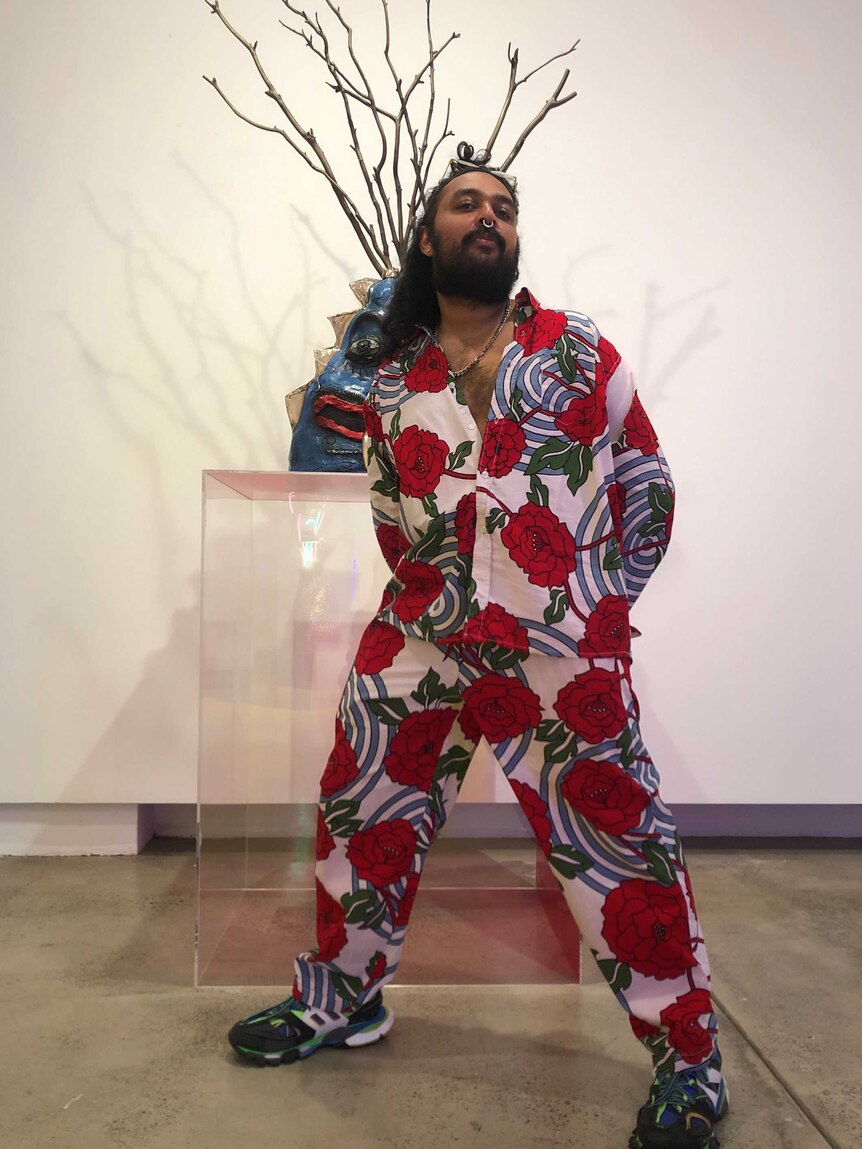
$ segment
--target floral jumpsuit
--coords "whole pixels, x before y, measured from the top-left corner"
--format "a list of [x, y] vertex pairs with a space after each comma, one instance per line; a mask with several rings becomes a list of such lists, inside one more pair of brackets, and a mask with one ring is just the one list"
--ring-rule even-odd
[[333, 749], [322, 777], [317, 839], [317, 949], [297, 957], [293, 995], [318, 1008], [349, 1012], [394, 978], [427, 851], [450, 812], [478, 741], [484, 736], [512, 787], [600, 969], [654, 1061], [682, 1069], [710, 1059], [716, 1034], [707, 955], [674, 818], [659, 796], [659, 777], [640, 734], [638, 702], [632, 686], [629, 611], [670, 543], [675, 493], [668, 466], [625, 364], [588, 316], [543, 308], [525, 288], [516, 298], [514, 341], [504, 350], [486, 429], [480, 438], [442, 352], [424, 328], [378, 370], [365, 406], [372, 508], [378, 542], [393, 572], [376, 615], [365, 630], [339, 705]]

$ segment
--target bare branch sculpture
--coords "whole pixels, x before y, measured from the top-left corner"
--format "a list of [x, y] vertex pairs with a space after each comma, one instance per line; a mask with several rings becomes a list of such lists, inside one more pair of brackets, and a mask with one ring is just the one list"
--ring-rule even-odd
[[[509, 110], [516, 90], [549, 64], [574, 52], [580, 42], [579, 39], [568, 49], [554, 55], [520, 79], [517, 78], [519, 59], [519, 49], [513, 49], [510, 42], [507, 51], [510, 69], [508, 87], [498, 119], [485, 147], [488, 152], [492, 151]], [[577, 92], [572, 92], [563, 99], [558, 99], [571, 73], [567, 68], [551, 99], [547, 102], [540, 115], [531, 122], [500, 169], [505, 171], [520, 150], [529, 134], [552, 108], [561, 106], [576, 96]]]
[[[325, 0], [347, 57], [338, 58], [330, 36], [316, 11], [313, 15], [290, 0], [281, 1], [297, 23], [279, 22], [322, 62], [329, 78], [327, 85], [340, 99], [363, 191], [361, 207], [349, 192], [312, 128], [305, 127], [267, 74], [258, 52], [258, 43], [246, 39], [225, 17], [219, 0], [204, 0], [211, 12], [248, 53], [269, 97], [279, 109], [287, 125], [268, 124], [243, 112], [212, 77], [204, 77], [236, 116], [259, 130], [280, 135], [314, 172], [325, 179], [375, 271], [382, 277], [402, 263], [419, 213], [425, 206], [425, 192], [437, 150], [450, 135], [451, 100], [447, 98], [443, 125], [439, 127], [436, 65], [440, 56], [461, 34], [453, 32], [435, 47], [431, 13], [432, 0], [424, 0], [427, 58], [407, 86], [392, 57], [389, 0], [381, 0], [383, 23], [382, 59], [393, 83], [395, 107], [386, 107], [375, 92], [354, 45], [354, 29], [334, 0]], [[575, 51], [578, 41], [570, 48], [555, 54], [522, 77], [518, 77], [519, 51], [508, 45], [509, 81], [501, 109], [485, 149], [490, 151], [496, 143], [511, 107], [516, 90], [549, 65]], [[525, 127], [499, 169], [506, 172], [533, 131], [551, 111], [571, 101], [577, 92], [563, 94], [571, 74], [567, 68], [544, 104]], [[410, 102], [422, 88], [425, 93], [425, 108], [416, 112]], [[367, 115], [373, 142], [362, 143], [366, 132], [359, 118]]]
[[561, 94], [568, 80], [570, 72], [567, 68], [551, 96], [522, 132], [509, 154], [503, 162], [500, 170], [506, 171], [519, 153], [528, 137], [549, 112], [567, 103], [577, 96], [577, 92], [572, 92], [561, 98]]

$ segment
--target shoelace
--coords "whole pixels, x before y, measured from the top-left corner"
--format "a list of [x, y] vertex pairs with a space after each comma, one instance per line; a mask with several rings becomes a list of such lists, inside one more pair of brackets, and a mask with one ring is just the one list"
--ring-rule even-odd
[[291, 1006], [296, 1005], [296, 1000], [291, 997], [266, 1009], [260, 1016], [268, 1018], [283, 1017], [289, 1013]]
[[660, 1072], [653, 1086], [650, 1098], [651, 1102], [657, 1105], [684, 1107], [701, 1098], [706, 1098], [712, 1105], [712, 1099], [705, 1089], [706, 1081], [696, 1073], [680, 1073], [670, 1068]]

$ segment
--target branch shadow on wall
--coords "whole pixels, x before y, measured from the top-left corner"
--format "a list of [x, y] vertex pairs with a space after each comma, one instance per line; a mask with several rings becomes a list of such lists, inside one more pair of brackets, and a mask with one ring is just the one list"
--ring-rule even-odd
[[[183, 255], [170, 251], [133, 205], [128, 209], [133, 224], [121, 226], [108, 219], [94, 195], [86, 193], [92, 216], [120, 259], [129, 318], [144, 361], [133, 370], [115, 368], [97, 342], [87, 338], [68, 315], [61, 316], [94, 386], [104, 416], [118, 438], [143, 465], [158, 553], [158, 599], [171, 621], [165, 643], [147, 656], [141, 677], [81, 765], [69, 792], [85, 792], [88, 775], [103, 778], [123, 769], [144, 777], [153, 763], [177, 759], [176, 745], [194, 747], [197, 715], [193, 691], [177, 692], [175, 682], [197, 683], [199, 626], [198, 571], [178, 570], [178, 554], [189, 533], [177, 519], [162, 452], [154, 435], [141, 430], [126, 410], [128, 393], [190, 437], [210, 466], [257, 470], [278, 448], [275, 418], [286, 421], [283, 410], [272, 411], [271, 372], [287, 377], [291, 366], [283, 344], [288, 321], [302, 315], [304, 332], [308, 333], [307, 290], [297, 289], [274, 324], [268, 325], [248, 283], [238, 226], [230, 211], [189, 171], [208, 210], [222, 213], [228, 226], [232, 266], [244, 305], [243, 321], [255, 334], [240, 338], [232, 328], [230, 319], [208, 300], [208, 272]], [[701, 348], [721, 335], [711, 297], [727, 284], [723, 282], [663, 304], [660, 284], [646, 285], [641, 360], [651, 409], [672, 399], [668, 387]], [[187, 378], [180, 375], [141, 301], [145, 291], [155, 294], [176, 316], [188, 354], [196, 365], [194, 384], [207, 403], [194, 403]], [[308, 283], [312, 284], [308, 246], [315, 245], [320, 256], [343, 265], [324, 243], [310, 219], [296, 211], [295, 242]], [[87, 666], [87, 641], [55, 618], [54, 627], [84, 681], [97, 672]], [[567, 264], [566, 280], [605, 249], [597, 246]], [[235, 418], [236, 392], [242, 387], [252, 418], [244, 423]], [[231, 380], [213, 368], [213, 349], [234, 369]], [[696, 776], [696, 765], [676, 760], [667, 764], [679, 775]], [[657, 343], [666, 348], [673, 345], [661, 368], [651, 368]], [[650, 691], [642, 673], [642, 694]], [[195, 769], [193, 750], [188, 770]], [[203, 405], [211, 415], [201, 418]]]
[[[193, 197], [204, 210], [223, 216], [238, 310], [230, 312], [213, 304], [213, 275], [193, 257], [171, 250], [132, 200], [127, 198], [125, 212], [107, 212], [94, 191], [83, 189], [89, 213], [118, 260], [117, 294], [125, 301], [129, 330], [122, 346], [135, 349], [130, 364], [117, 365], [110, 337], [87, 332], [68, 310], [55, 315], [84, 367], [101, 415], [114, 438], [130, 456], [130, 468], [145, 496], [146, 522], [141, 528], [156, 575], [147, 595], [158, 604], [168, 625], [164, 643], [142, 657], [142, 674], [57, 800], [71, 800], [92, 790], [86, 779], [130, 774], [143, 780], [178, 758], [177, 747], [188, 747], [188, 777], [194, 777], [199, 621], [199, 569], [188, 570], [189, 535], [201, 528], [187, 520], [188, 487], [178, 493], [171, 454], [161, 441], [166, 430], [185, 439], [184, 456], [200, 456], [200, 468], [270, 469], [286, 457], [290, 431], [282, 395], [313, 373], [308, 294], [321, 280], [313, 271], [306, 226], [294, 222], [292, 259], [299, 283], [273, 322], [268, 322], [248, 282], [238, 224], [232, 214], [182, 161], [177, 161], [193, 183]], [[105, 695], [104, 673], [88, 636], [59, 609], [43, 620], [57, 658], [66, 659], [82, 699]], [[173, 342], [166, 339], [156, 317], [169, 313], [173, 318]], [[196, 493], [200, 488], [200, 470], [188, 474]], [[300, 342], [302, 355], [290, 357], [289, 347]], [[177, 359], [192, 365], [191, 371], [177, 367]], [[129, 601], [130, 617], [137, 606]]]
[[[661, 412], [673, 404], [683, 384], [685, 368], [691, 366], [701, 352], [725, 333], [718, 322], [719, 309], [717, 300], [732, 284], [726, 275], [703, 287], [673, 294], [660, 283], [649, 281], [644, 285], [640, 343], [637, 353], [620, 348], [622, 354], [635, 368], [637, 386], [646, 408], [655, 421], [661, 440], [663, 420]], [[656, 762], [660, 776], [683, 782], [686, 794], [697, 794], [700, 800], [709, 800], [702, 766], [688, 757], [663, 720], [662, 689], [655, 686], [648, 659], [640, 662], [640, 640], [636, 638], [633, 643], [635, 686], [641, 702], [645, 725], [644, 734], [648, 747], [654, 742], [661, 747], [661, 759]], [[569, 260], [564, 271], [565, 298], [577, 299], [584, 295], [577, 285], [588, 280], [590, 262], [610, 251], [610, 245], [604, 244], [585, 251]], [[677, 539], [672, 543], [667, 560], [675, 569], [677, 578], [685, 578], [686, 554], [684, 543]], [[613, 306], [598, 301], [593, 316], [601, 330], [618, 313]], [[681, 656], [689, 654], [691, 636], [681, 636]], [[667, 570], [656, 577], [671, 578], [671, 571]], [[637, 605], [632, 620], [637, 625]], [[669, 462], [673, 472], [674, 460], [670, 457]]]

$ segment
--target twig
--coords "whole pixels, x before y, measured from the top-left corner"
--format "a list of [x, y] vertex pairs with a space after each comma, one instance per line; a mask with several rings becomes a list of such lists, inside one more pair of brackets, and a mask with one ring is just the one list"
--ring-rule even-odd
[[429, 60], [416, 75], [405, 93], [405, 99], [409, 99], [416, 87], [423, 82], [424, 75], [435, 62], [446, 48], [455, 40], [460, 39], [460, 33], [453, 32], [440, 48], [434, 50]]
[[561, 100], [560, 95], [568, 80], [570, 72], [567, 68], [553, 93], [540, 110], [523, 131], [509, 154], [501, 165], [499, 170], [506, 171], [519, 153], [529, 135], [551, 110], [562, 106], [577, 96], [576, 91], [570, 93]]
[[[395, 138], [394, 153], [398, 157], [395, 163], [397, 168], [400, 164], [400, 145], [402, 124], [407, 132], [410, 142], [412, 155], [411, 160], [414, 173], [414, 185], [410, 201], [410, 209], [408, 215], [412, 213], [416, 195], [416, 184], [420, 177], [420, 170], [418, 166], [418, 152], [416, 140], [416, 133], [413, 128], [402, 83], [401, 78], [391, 58], [390, 51], [389, 23], [388, 14], [388, 0], [382, 0], [385, 15], [386, 29], [386, 41], [384, 51], [384, 57], [391, 73], [400, 105], [395, 127]], [[416, 79], [410, 89], [415, 91]]]
[[426, 204], [424, 191], [423, 170], [424, 161], [427, 153], [430, 130], [433, 117], [436, 98], [436, 81], [435, 56], [431, 23], [431, 0], [426, 0], [426, 28], [429, 56], [429, 86], [430, 90], [429, 101], [422, 144], [419, 153], [418, 168], [416, 172], [416, 183], [424, 210]]
[[[449, 126], [451, 107], [451, 99], [447, 99], [447, 110], [442, 134], [433, 147], [427, 159], [421, 182], [423, 189], [427, 184], [431, 167], [437, 151], [446, 138], [454, 135]], [[401, 255], [402, 260], [406, 250], [406, 239], [410, 235], [416, 216], [416, 210], [414, 209], [408, 219], [407, 231], [405, 236], [404, 251]]]
[[[437, 102], [436, 63], [442, 53], [460, 34], [453, 31], [439, 47], [435, 47], [432, 26], [432, 0], [424, 0], [428, 58], [406, 85], [393, 60], [389, 0], [381, 0], [384, 25], [383, 57], [392, 80], [397, 103], [394, 111], [381, 105], [354, 46], [354, 29], [342, 13], [337, 0], [326, 0], [326, 6], [345, 34], [349, 62], [338, 62], [320, 16], [299, 6], [302, 0], [281, 0], [299, 26], [280, 20], [283, 27], [297, 37], [325, 65], [331, 82], [325, 84], [340, 97], [350, 136], [351, 145], [377, 225], [365, 222], [356, 203], [336, 176], [325, 150], [311, 129], [305, 128], [267, 75], [257, 51], [257, 43], [245, 39], [222, 14], [219, 0], [204, 0], [210, 10], [248, 52], [264, 85], [265, 94], [277, 104], [288, 123], [288, 128], [262, 123], [240, 111], [214, 78], [204, 77], [238, 118], [260, 130], [280, 135], [312, 170], [326, 179], [376, 272], [382, 275], [391, 263], [393, 248], [402, 264], [421, 209], [427, 208], [425, 190], [439, 148], [450, 135], [451, 100], [447, 100], [442, 134], [431, 144]], [[519, 50], [508, 44], [509, 77], [501, 109], [486, 146], [489, 153], [497, 142], [518, 89], [554, 62], [575, 52], [580, 40], [569, 48], [553, 55], [522, 76], [518, 76]], [[548, 99], [521, 133], [499, 170], [507, 170], [533, 131], [551, 111], [571, 101], [578, 93], [564, 93], [571, 73], [567, 68]], [[379, 144], [378, 159], [366, 161], [360, 131], [368, 123], [353, 114], [357, 105], [371, 115]], [[424, 114], [411, 111], [410, 100], [428, 78], [428, 101]], [[413, 171], [409, 183], [401, 177], [404, 164]], [[388, 188], [390, 181], [394, 188], [394, 206]], [[356, 74], [348, 74], [351, 64]]]
[[[416, 74], [405, 91], [399, 72], [395, 66], [390, 54], [391, 42], [388, 0], [381, 0], [384, 16], [385, 35], [384, 58], [392, 76], [400, 108], [395, 124], [392, 167], [396, 193], [396, 209], [398, 221], [398, 238], [396, 246], [403, 253], [410, 228], [421, 195], [424, 204], [424, 191], [422, 187], [422, 165], [417, 140], [417, 133], [413, 127], [408, 106], [409, 100], [427, 72], [432, 69], [440, 55], [452, 42], [461, 36], [454, 31], [439, 48], [434, 49], [429, 38], [429, 59]], [[413, 172], [413, 184], [407, 214], [406, 227], [404, 217], [404, 200], [400, 177], [402, 127], [407, 132], [411, 147], [411, 165]], [[430, 0], [426, 0], [430, 20]]]
[[519, 49], [512, 50], [511, 41], [507, 48], [507, 53], [510, 69], [507, 91], [495, 126], [485, 146], [486, 150], [490, 152], [493, 148], [509, 109], [516, 89], [518, 85], [517, 76], [517, 71], [519, 56]]
[[[387, 193], [383, 184], [381, 173], [386, 160], [388, 149], [388, 140], [378, 113], [378, 105], [367, 76], [354, 50], [353, 43], [353, 30], [342, 15], [340, 9], [331, 0], [327, 0], [327, 5], [335, 15], [347, 35], [348, 52], [363, 84], [381, 141], [381, 156], [374, 169], [375, 175], [375, 182], [380, 194], [393, 242], [397, 247], [398, 239]], [[379, 225], [382, 231], [384, 226], [382, 216], [375, 199], [375, 208], [377, 208]]]
[[[337, 80], [351, 96], [364, 101], [364, 97], [349, 78], [321, 49], [316, 46], [308, 32], [295, 28], [281, 19], [279, 23], [288, 31], [302, 39], [308, 49], [326, 64], [328, 70], [337, 72]], [[304, 11], [293, 7], [288, 0], [282, 0], [289, 11], [298, 16], [314, 30], [316, 30], [315, 25]]]
[[[358, 91], [343, 71], [335, 62], [330, 49], [329, 40], [317, 16], [312, 22], [306, 12], [295, 8], [286, 0], [282, 0], [290, 11], [301, 17], [320, 38], [323, 50], [314, 52], [322, 58], [334, 80], [334, 89], [341, 98], [352, 142], [352, 149], [365, 184], [367, 193], [375, 213], [381, 238], [381, 253], [387, 265], [391, 264], [391, 257], [381, 205], [375, 194], [375, 187], [369, 174], [348, 100], [347, 90], [343, 84], [349, 83], [353, 91], [359, 95]], [[374, 104], [373, 96], [360, 68], [358, 69], [365, 84], [368, 99]], [[309, 44], [311, 38], [304, 35], [303, 39]], [[351, 47], [351, 58], [357, 63]], [[353, 34], [348, 30], [349, 38]], [[386, 199], [384, 190], [382, 199]]]
[[[492, 151], [511, 105], [514, 94], [518, 87], [528, 82], [530, 78], [555, 61], [569, 55], [575, 51], [581, 40], [577, 40], [570, 48], [551, 57], [535, 68], [522, 78], [518, 79], [517, 74], [519, 59], [519, 49], [512, 50], [511, 41], [506, 49], [510, 68], [508, 85], [501, 110], [494, 128], [485, 146], [486, 150]], [[566, 78], [570, 74], [567, 69]], [[558, 88], [557, 94], [562, 90]]]
[[[392, 169], [395, 193], [397, 220], [397, 238], [396, 243], [399, 253], [399, 259], [403, 261], [402, 250], [404, 239], [402, 186], [400, 180], [400, 128], [401, 122], [400, 117], [395, 120]], [[384, 57], [396, 81], [396, 86], [400, 82], [391, 61], [390, 52], [390, 45], [391, 41], [389, 17], [387, 0], [382, 0], [382, 4], [384, 16]]]
[[526, 83], [531, 78], [550, 64], [573, 53], [577, 48], [580, 42], [579, 38], [570, 48], [560, 52], [553, 56], [536, 67], [519, 81], [519, 83]]
[[[444, 50], [455, 40], [460, 38], [460, 33], [453, 32], [439, 48], [434, 49], [432, 40], [430, 20], [430, 0], [426, 0], [426, 20], [429, 50], [429, 60], [416, 75], [404, 95], [405, 104], [418, 85], [422, 83], [425, 73], [429, 71], [431, 92], [429, 111], [422, 153], [423, 157], [427, 145], [428, 133], [435, 94], [435, 84], [434, 71], [437, 60]], [[422, 157], [416, 157], [414, 148], [414, 162], [415, 184], [409, 211], [411, 219], [416, 215], [420, 201], [424, 210], [426, 203], [424, 190], [430, 163], [425, 168], [425, 177], [422, 176]], [[435, 152], [442, 138], [433, 150]], [[447, 129], [448, 127], [448, 109], [447, 111]], [[444, 128], [444, 139], [447, 134]], [[408, 234], [410, 229], [408, 224]]]
[[[352, 212], [358, 211], [349, 196], [331, 176], [321, 167], [315, 164], [309, 156], [290, 136], [284, 129], [274, 125], [267, 125], [255, 120], [241, 112], [221, 88], [216, 78], [203, 76], [204, 80], [211, 85], [237, 117], [257, 129], [279, 135], [297, 152], [313, 171], [323, 176], [329, 182], [359, 239], [366, 253], [378, 270], [378, 259], [374, 251], [369, 248], [366, 237], [357, 225]], [[357, 216], [356, 220], [367, 231], [372, 242], [376, 247], [376, 238], [372, 229]]]
[[218, 0], [205, 0], [212, 13], [216, 15], [235, 39], [244, 46], [251, 56], [257, 71], [264, 83], [266, 94], [275, 101], [296, 133], [308, 143], [319, 164], [313, 162], [307, 152], [294, 141], [284, 130], [260, 124], [241, 113], [220, 88], [215, 78], [204, 77], [239, 117], [253, 126], [282, 135], [312, 169], [326, 178], [361, 243], [366, 254], [379, 274], [387, 267], [387, 261], [372, 227], [363, 220], [355, 203], [338, 181], [324, 150], [316, 139], [313, 130], [303, 128], [271, 81], [264, 68], [257, 53], [257, 41], [253, 44], [247, 40], [231, 25], [222, 12]]

